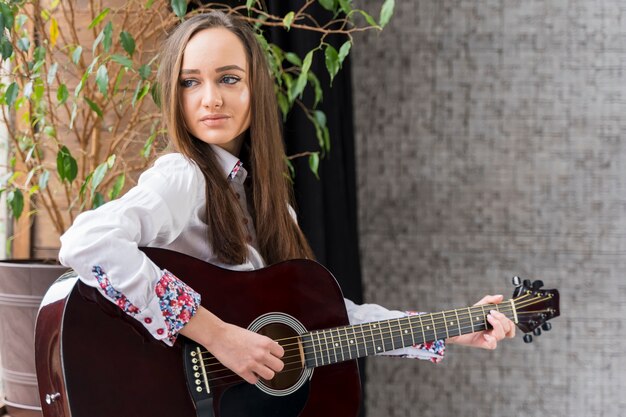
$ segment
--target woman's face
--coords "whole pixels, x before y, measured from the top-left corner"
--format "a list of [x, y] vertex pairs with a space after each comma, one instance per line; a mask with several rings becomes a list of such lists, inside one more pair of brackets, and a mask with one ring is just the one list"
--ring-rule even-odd
[[238, 155], [243, 141], [244, 133], [250, 125], [250, 95], [247, 60], [243, 44], [235, 34], [224, 28], [203, 29], [191, 37], [184, 51], [181, 70], [179, 77], [179, 88], [186, 127], [192, 135], [206, 143], [218, 145], [233, 154]]

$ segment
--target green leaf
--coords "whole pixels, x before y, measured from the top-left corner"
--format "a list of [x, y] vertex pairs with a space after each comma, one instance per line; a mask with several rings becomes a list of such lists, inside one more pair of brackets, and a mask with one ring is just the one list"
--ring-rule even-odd
[[37, 46], [34, 51], [33, 56], [33, 60], [39, 62], [37, 61], [42, 61], [44, 60], [46, 55], [46, 51], [44, 47], [40, 46]]
[[325, 52], [325, 61], [326, 67], [330, 76], [331, 85], [334, 78], [338, 72], [340, 67], [339, 56], [337, 50], [331, 45], [327, 45]]
[[139, 69], [138, 72], [142, 79], [143, 80], [145, 80], [150, 77], [152, 71], [150, 65], [148, 64], [144, 64], [146, 65], [142, 65]]
[[25, 15], [23, 14], [21, 14], [17, 16], [15, 20], [17, 30], [21, 30], [25, 23], [28, 21], [28, 17]]
[[337, 4], [337, 0], [318, 0], [319, 4], [325, 9], [333, 12], [336, 10]]
[[120, 34], [120, 40], [122, 45], [124, 49], [130, 57], [132, 57], [135, 50], [135, 42], [131, 34], [123, 30]]
[[104, 29], [103, 30], [104, 35], [103, 44], [104, 52], [109, 53], [111, 48], [112, 42], [112, 37], [113, 27], [112, 22], [108, 22]]
[[97, 16], [93, 20], [88, 27], [88, 29], [92, 29], [97, 25], [107, 16], [110, 11], [110, 9], [108, 8], [106, 8]]
[[117, 198], [122, 190], [124, 186], [125, 182], [125, 177], [126, 177], [125, 173], [121, 173], [116, 179], [113, 186], [110, 191], [108, 196], [110, 200], [113, 200]]
[[187, 9], [187, 4], [186, 0], [171, 0], [171, 5], [173, 10], [177, 17], [181, 18], [181, 19], [185, 16]]
[[132, 69], [132, 60], [124, 56], [116, 54], [112, 55], [111, 56], [111, 60], [117, 63], [126, 68], [131, 69]]
[[116, 155], [114, 153], [107, 158], [106, 163], [109, 169], [111, 169], [114, 165], [116, 159]]
[[247, 0], [246, 3], [246, 7], [249, 11], [252, 8], [255, 3], [255, 0]]
[[306, 86], [308, 78], [308, 73], [310, 69], [312, 62], [313, 57], [315, 50], [310, 50], [307, 54], [304, 59], [302, 64], [301, 71], [295, 84], [289, 87], [289, 98], [291, 102], [301, 95], [303, 91]]
[[352, 10], [351, 0], [339, 0], [339, 4], [342, 10], [345, 14], [349, 14]]
[[314, 174], [317, 179], [319, 179], [318, 171], [319, 167], [319, 153], [316, 152], [309, 155], [309, 167], [310, 169]]
[[103, 113], [100, 107], [94, 102], [88, 98], [87, 97], [83, 97], [84, 99], [88, 104], [91, 109], [101, 118], [103, 117]]
[[78, 64], [79, 61], [82, 54], [83, 49], [82, 46], [77, 46], [74, 50], [72, 54], [72, 61], [74, 64]]
[[96, 192], [92, 199], [93, 203], [92, 206], [94, 209], [99, 207], [105, 204], [105, 200], [102, 194], [98, 192]]
[[107, 69], [105, 65], [101, 65], [98, 69], [96, 76], [96, 83], [100, 92], [106, 97], [107, 95], [109, 84], [109, 78]]
[[40, 189], [42, 189], [42, 190], [46, 188], [49, 180], [50, 174], [51, 173], [47, 170], [44, 170], [41, 174], [39, 178], [38, 184]]
[[290, 28], [295, 16], [295, 12], [291, 11], [292, 12], [287, 13], [283, 19], [283, 24], [288, 31], [290, 30]]
[[18, 219], [21, 215], [23, 211], [24, 205], [24, 198], [22, 192], [18, 189], [13, 189], [8, 193], [7, 198], [7, 202], [12, 213], [14, 218]]
[[358, 11], [365, 19], [368, 24], [373, 27], [380, 28], [380, 27], [373, 17], [364, 11], [362, 10], [358, 10]]
[[106, 175], [109, 168], [107, 162], [101, 164], [94, 170], [91, 182], [91, 194], [92, 198], [97, 188], [101, 183]]
[[285, 55], [285, 59], [292, 64], [301, 67], [302, 65], [302, 61], [298, 56], [298, 55], [292, 52], [287, 52]]
[[314, 101], [312, 108], [316, 108], [318, 104], [322, 101], [323, 97], [323, 92], [320, 81], [319, 80], [315, 74], [310, 72], [308, 76], [308, 81], [313, 85], [314, 91], [315, 96]]
[[308, 73], [310, 69], [312, 62], [313, 57], [315, 50], [310, 50], [305, 57], [301, 70], [304, 73]]
[[349, 54], [352, 45], [351, 41], [347, 41], [340, 47], [339, 52], [339, 59], [340, 65], [342, 64], [345, 59]]
[[7, 89], [5, 93], [5, 98], [6, 104], [10, 107], [12, 107], [15, 102], [16, 99], [19, 91], [19, 87], [17, 83], [16, 82], [12, 82]]
[[13, 54], [13, 48], [11, 42], [6, 37], [2, 37], [0, 41], [0, 53], [2, 57], [2, 61], [3, 60], [10, 58]]
[[61, 84], [58, 89], [57, 92], [57, 99], [60, 105], [64, 104], [69, 96], [69, 93], [67, 88], [65, 84]]
[[58, 69], [58, 64], [59, 63], [55, 62], [50, 66], [47, 77], [47, 82], [49, 85], [53, 83]]
[[148, 82], [139, 81], [136, 88], [132, 101], [132, 106], [134, 107], [136, 103], [145, 97], [145, 96], [150, 90], [150, 83]]
[[57, 171], [61, 180], [70, 183], [75, 179], [78, 173], [78, 168], [77, 161], [74, 159], [69, 150], [65, 145], [57, 152]]
[[152, 146], [158, 132], [153, 132], [150, 136], [146, 141], [143, 147], [141, 152], [141, 156], [147, 159], [149, 158], [152, 148]]
[[381, 9], [379, 21], [381, 27], [385, 27], [387, 25], [391, 18], [393, 14], [395, 4], [395, 0], [385, 0]]
[[30, 41], [27, 37], [23, 37], [18, 39], [17, 44], [18, 48], [23, 51], [28, 51], [28, 50], [30, 47]]
[[154, 2], [154, 0], [148, 0], [144, 7], [146, 8], [144, 9], [150, 9], [152, 6]]
[[277, 99], [281, 112], [283, 119], [283, 121], [286, 120], [288, 112], [289, 112], [290, 108], [289, 101], [288, 99], [283, 92], [279, 91], [277, 93]]
[[77, 112], [77, 105], [75, 101], [72, 105], [72, 109], [71, 114], [69, 128], [71, 130], [73, 130], [73, 125], [76, 118]]

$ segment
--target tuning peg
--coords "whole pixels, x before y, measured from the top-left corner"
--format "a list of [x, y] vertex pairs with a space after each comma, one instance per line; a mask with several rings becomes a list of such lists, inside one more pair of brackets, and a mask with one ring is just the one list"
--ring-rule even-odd
[[529, 279], [525, 279], [524, 281], [523, 279], [523, 283], [524, 287], [530, 288], [531, 286], [531, 281]]
[[533, 339], [532, 335], [528, 334], [525, 334], [523, 338], [524, 342], [527, 343], [531, 343]]
[[541, 327], [544, 331], [549, 331], [553, 328], [552, 327], [551, 323], [547, 322], [545, 323], [543, 323]]
[[544, 285], [543, 281], [539, 280], [537, 280], [532, 283], [532, 288], [535, 290], [537, 290], [544, 286]]
[[521, 278], [518, 276], [514, 276], [512, 279], [512, 284], [516, 287], [522, 286], [521, 285]]
[[542, 333], [540, 328], [538, 327], [533, 330], [533, 334], [536, 336], [540, 336], [541, 334]]

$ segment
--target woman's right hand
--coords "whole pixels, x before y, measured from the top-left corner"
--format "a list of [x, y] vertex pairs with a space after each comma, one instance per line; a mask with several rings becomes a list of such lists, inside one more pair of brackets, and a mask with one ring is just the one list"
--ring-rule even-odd
[[272, 379], [276, 373], [283, 369], [285, 363], [280, 359], [284, 354], [283, 348], [276, 342], [269, 338], [231, 324], [224, 322], [203, 307], [200, 307], [196, 313], [183, 328], [179, 333], [202, 345], [218, 359], [223, 365], [230, 369], [249, 383], [254, 384], [261, 378], [268, 380]]

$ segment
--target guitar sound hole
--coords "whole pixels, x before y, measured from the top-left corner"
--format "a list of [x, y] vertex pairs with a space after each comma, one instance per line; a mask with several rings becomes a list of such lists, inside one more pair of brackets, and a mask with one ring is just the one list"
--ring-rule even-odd
[[302, 353], [299, 335], [293, 328], [281, 323], [271, 323], [260, 328], [257, 332], [270, 338], [278, 342], [283, 348], [285, 353], [282, 359], [284, 363], [284, 367], [282, 371], [276, 374], [274, 378], [268, 381], [263, 379], [261, 381], [262, 384], [274, 390], [283, 391], [295, 385], [299, 380], [304, 369], [303, 366]]

